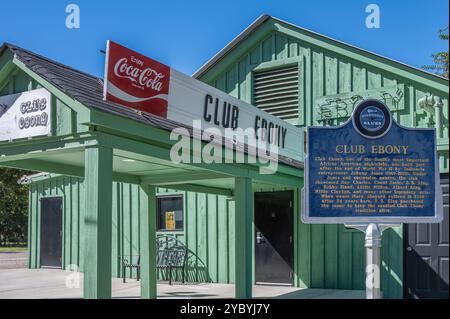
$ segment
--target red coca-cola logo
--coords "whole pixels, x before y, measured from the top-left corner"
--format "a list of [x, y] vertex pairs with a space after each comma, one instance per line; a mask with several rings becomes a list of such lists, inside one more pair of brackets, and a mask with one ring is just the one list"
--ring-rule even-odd
[[143, 70], [138, 67], [134, 66], [130, 64], [127, 58], [123, 58], [118, 60], [114, 67], [114, 74], [118, 77], [122, 78], [126, 78], [140, 86], [143, 91], [146, 88], [151, 88], [156, 91], [161, 91], [163, 87], [163, 83], [162, 81], [165, 75], [150, 68], [143, 69]]
[[105, 99], [114, 102], [163, 117], [167, 116], [168, 97], [169, 91], [170, 69], [169, 67], [134, 51], [124, 47], [110, 40], [108, 44], [106, 77], [105, 80]]

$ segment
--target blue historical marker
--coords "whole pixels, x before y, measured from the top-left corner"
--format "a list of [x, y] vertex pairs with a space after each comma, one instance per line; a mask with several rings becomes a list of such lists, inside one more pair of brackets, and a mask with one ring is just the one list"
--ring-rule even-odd
[[394, 121], [388, 108], [379, 100], [365, 100], [356, 107], [351, 118], [344, 125], [337, 127], [308, 127], [306, 170], [302, 219], [305, 223], [370, 223], [439, 222], [442, 218], [439, 201], [438, 170], [435, 135], [435, 129], [413, 129], [402, 127]]

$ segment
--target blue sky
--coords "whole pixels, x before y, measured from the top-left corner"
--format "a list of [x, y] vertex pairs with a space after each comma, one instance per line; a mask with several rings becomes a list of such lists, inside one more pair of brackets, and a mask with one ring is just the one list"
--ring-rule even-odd
[[[331, 37], [416, 67], [431, 63], [431, 53], [447, 49], [447, 44], [437, 38], [437, 30], [448, 26], [449, 0], [347, 0], [343, 1], [323, 0], [306, 1], [256, 0], [198, 1], [194, 0], [180, 1], [165, 0], [137, 1], [101, 1], [85, 0], [47, 1], [8, 1], [1, 4], [0, 43], [8, 41], [94, 75], [103, 76], [104, 56], [99, 51], [104, 48], [107, 38], [116, 41], [190, 75], [224, 46], [261, 14], [268, 14]], [[366, 14], [365, 9], [370, 2], [380, 6], [381, 29], [368, 29], [365, 25]], [[65, 8], [72, 2], [80, 7], [80, 29], [67, 29], [65, 23], [66, 17]]]

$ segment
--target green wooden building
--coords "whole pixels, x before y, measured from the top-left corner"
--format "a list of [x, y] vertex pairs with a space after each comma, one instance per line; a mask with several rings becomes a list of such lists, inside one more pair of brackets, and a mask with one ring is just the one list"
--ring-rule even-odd
[[[86, 273], [85, 297], [108, 297], [108, 279], [122, 276], [121, 257], [140, 256], [142, 265], [142, 296], [155, 297], [154, 263], [149, 256], [155, 253], [153, 230], [159, 236], [174, 236], [188, 248], [186, 280], [190, 282], [236, 283], [236, 297], [249, 297], [250, 284], [262, 282], [289, 284], [300, 287], [340, 289], [364, 289], [365, 272], [364, 235], [341, 225], [305, 225], [300, 220], [300, 190], [303, 185], [303, 166], [281, 163], [276, 175], [258, 175], [255, 165], [222, 164], [181, 167], [171, 166], [166, 155], [173, 142], [169, 140], [168, 124], [156, 118], [148, 119], [125, 110], [111, 112], [108, 104], [101, 101], [101, 80], [12, 45], [4, 45], [0, 50], [0, 96], [45, 87], [52, 95], [52, 129], [48, 137], [38, 139], [0, 142], [0, 165], [46, 172], [26, 177], [22, 180], [30, 185], [28, 242], [30, 268], [50, 266], [66, 268], [76, 266]], [[195, 78], [303, 129], [311, 125], [339, 125], [347, 120], [357, 102], [368, 97], [382, 100], [389, 106], [397, 122], [408, 127], [436, 127], [440, 171], [444, 193], [445, 217], [441, 225], [406, 225], [385, 231], [382, 244], [382, 289], [384, 298], [418, 297], [448, 293], [448, 132], [448, 80], [324, 36], [269, 16], [261, 16], [194, 74]], [[43, 251], [47, 248], [42, 212], [49, 209], [60, 215], [61, 229], [60, 263], [53, 264], [44, 258]], [[424, 287], [417, 277], [427, 271], [417, 260], [429, 260], [428, 267], [437, 271], [438, 276], [431, 277]], [[415, 259], [408, 257], [408, 250], [428, 241], [431, 249]], [[446, 245], [446, 254], [437, 255], [429, 251]], [[158, 279], [167, 280], [167, 270], [157, 270]], [[103, 191], [111, 182], [112, 192]], [[88, 221], [93, 218], [96, 222], [93, 227]], [[125, 275], [135, 277], [135, 270]], [[102, 176], [104, 170], [113, 172]]]

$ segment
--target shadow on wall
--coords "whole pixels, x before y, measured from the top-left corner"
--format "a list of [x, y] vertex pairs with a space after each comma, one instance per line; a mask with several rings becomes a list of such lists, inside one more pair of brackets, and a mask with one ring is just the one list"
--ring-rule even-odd
[[[198, 258], [191, 250], [187, 250], [186, 263], [184, 271], [185, 271], [185, 282], [193, 283], [208, 282], [212, 282], [207, 268], [203, 261]], [[165, 268], [160, 268], [157, 270], [158, 280], [168, 281], [170, 276], [169, 275], [169, 269]], [[183, 270], [178, 268], [172, 270], [172, 282], [181, 282], [183, 277]]]
[[189, 282], [199, 283], [200, 282], [213, 282], [209, 275], [209, 272], [205, 264], [195, 253], [190, 250], [188, 250], [187, 258], [186, 263], [186, 281]]
[[391, 228], [384, 231], [382, 237], [381, 260], [381, 287], [383, 298], [394, 299], [399, 299], [403, 298], [403, 280], [404, 282], [403, 273], [403, 239], [401, 235], [402, 231], [402, 228], [397, 228], [393, 229]]
[[408, 262], [415, 263], [414, 265], [410, 265], [410, 271], [405, 273], [404, 281], [408, 280], [414, 287], [405, 287], [405, 298], [416, 299], [447, 299], [449, 296], [449, 289], [448, 280], [447, 282], [433, 269], [432, 265], [424, 260], [424, 257], [419, 255], [415, 250], [406, 253], [411, 255], [407, 257]]
[[158, 280], [168, 281], [171, 276], [173, 282], [181, 282], [183, 278], [183, 272], [184, 270], [185, 282], [195, 283], [204, 282], [212, 282], [209, 272], [205, 264], [192, 250], [188, 249], [184, 243], [176, 238], [174, 235], [157, 235], [157, 250], [162, 249], [169, 249], [183, 250], [186, 252], [184, 268], [178, 267], [172, 269], [170, 275], [170, 271], [168, 267], [160, 268], [157, 269], [157, 276]]

